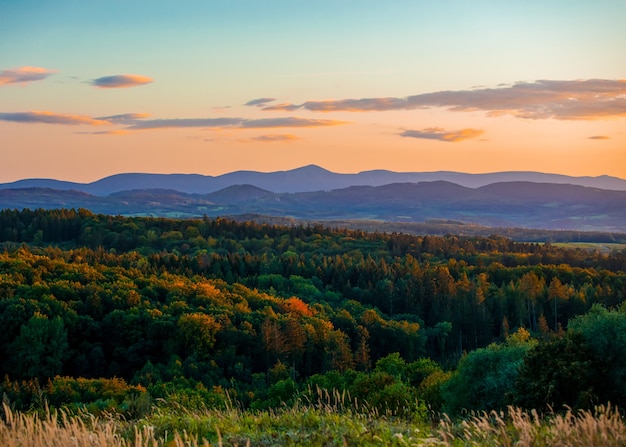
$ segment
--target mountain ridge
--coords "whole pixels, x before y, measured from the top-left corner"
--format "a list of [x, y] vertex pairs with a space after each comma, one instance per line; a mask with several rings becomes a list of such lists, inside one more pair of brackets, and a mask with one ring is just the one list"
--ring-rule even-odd
[[386, 170], [375, 170], [363, 171], [353, 174], [335, 173], [315, 165], [308, 165], [289, 170], [269, 172], [240, 170], [216, 176], [192, 174], [119, 173], [88, 183], [82, 183], [51, 179], [25, 179], [0, 184], [0, 189], [33, 188], [39, 187], [63, 190], [76, 190], [103, 197], [116, 192], [139, 189], [168, 189], [191, 194], [205, 194], [218, 191], [230, 186], [247, 184], [275, 193], [291, 193], [325, 191], [340, 189], [352, 186], [381, 186], [394, 183], [413, 183], [441, 180], [472, 188], [477, 188], [491, 184], [514, 181], [528, 181], [538, 183], [570, 184], [610, 190], [626, 191], [626, 180], [605, 175], [595, 177], [589, 176], [571, 176], [530, 171], [508, 171], [474, 174], [451, 171], [411, 172], [398, 172]]

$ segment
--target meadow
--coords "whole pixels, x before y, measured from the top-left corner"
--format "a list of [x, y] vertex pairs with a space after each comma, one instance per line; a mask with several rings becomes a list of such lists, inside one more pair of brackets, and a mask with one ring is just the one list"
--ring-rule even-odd
[[490, 446], [567, 446], [580, 447], [625, 445], [626, 439], [626, 426], [619, 412], [611, 407], [599, 407], [592, 411], [584, 410], [577, 412], [569, 410], [561, 414], [548, 414], [540, 418], [535, 411], [527, 412], [511, 407], [504, 411], [479, 414], [455, 421], [445, 418], [430, 426], [421, 422], [392, 418], [372, 412], [368, 414], [346, 412], [332, 404], [314, 406], [298, 405], [288, 408], [252, 413], [235, 409], [192, 411], [155, 408], [150, 414], [139, 420], [127, 421], [110, 414], [98, 417], [85, 413], [71, 415], [62, 410], [48, 410], [42, 413], [28, 413], [14, 412], [4, 405], [4, 416], [0, 421], [0, 442], [7, 447], [29, 446], [34, 447], [96, 447], [126, 447], [267, 446]]

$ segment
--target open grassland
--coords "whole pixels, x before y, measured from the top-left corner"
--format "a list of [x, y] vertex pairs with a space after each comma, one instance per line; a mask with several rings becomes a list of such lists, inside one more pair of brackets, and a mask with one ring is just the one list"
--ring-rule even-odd
[[13, 412], [5, 404], [3, 417], [0, 421], [0, 444], [7, 447], [28, 446], [36, 447], [95, 446], [147, 447], [176, 446], [425, 446], [617, 446], [626, 444], [626, 425], [618, 411], [609, 407], [598, 407], [595, 411], [567, 412], [540, 417], [537, 413], [511, 408], [506, 412], [485, 413], [459, 421], [452, 421], [446, 418], [431, 425], [418, 421], [390, 418], [375, 414], [356, 414], [339, 410], [331, 406], [296, 406], [275, 411], [243, 412], [236, 409], [224, 410], [185, 411], [181, 409], [164, 411], [157, 409], [146, 417], [135, 421], [126, 421], [113, 415], [98, 418], [87, 413], [71, 415], [62, 411], [47, 411], [40, 413]]
[[622, 250], [626, 249], [626, 243], [612, 243], [604, 242], [600, 243], [592, 242], [558, 242], [552, 244], [555, 246], [564, 248], [575, 249], [581, 249], [593, 251], [598, 251], [601, 253], [609, 253], [615, 251]]

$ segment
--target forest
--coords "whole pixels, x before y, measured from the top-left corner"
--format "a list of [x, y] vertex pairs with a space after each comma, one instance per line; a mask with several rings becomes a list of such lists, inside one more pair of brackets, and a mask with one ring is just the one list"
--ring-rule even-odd
[[87, 410], [95, 414], [116, 411], [130, 419], [146, 417], [160, 401], [190, 409], [236, 407], [244, 411], [262, 411], [330, 399], [357, 413], [369, 412], [428, 423], [446, 417], [462, 417], [474, 411], [500, 411], [512, 407], [538, 412], [591, 410], [599, 405], [624, 406], [626, 395], [626, 250], [607, 252], [562, 247], [546, 243], [517, 242], [501, 236], [426, 236], [327, 227], [317, 224], [281, 226], [217, 218], [177, 219], [99, 215], [83, 209], [31, 210], [0, 210], [0, 390], [7, 408], [24, 412], [46, 407]]

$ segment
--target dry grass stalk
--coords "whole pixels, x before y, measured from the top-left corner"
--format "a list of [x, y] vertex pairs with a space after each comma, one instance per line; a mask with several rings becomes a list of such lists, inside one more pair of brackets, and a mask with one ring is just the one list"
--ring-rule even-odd
[[[425, 432], [415, 436], [420, 430], [406, 426], [404, 434], [397, 432], [391, 438], [381, 439], [378, 432], [372, 433], [372, 441], [379, 439], [382, 445], [412, 445], [527, 447], [536, 446], [571, 447], [626, 446], [626, 424], [616, 408], [600, 406], [593, 411], [574, 412], [570, 408], [563, 414], [552, 414], [541, 418], [536, 411], [525, 412], [518, 408], [509, 407], [508, 411], [483, 413], [461, 422], [454, 422], [445, 416], [441, 421], [437, 433]], [[4, 416], [0, 418], [0, 446], [8, 447], [211, 447], [211, 443], [197, 434], [183, 430], [173, 433], [170, 442], [155, 435], [155, 428], [146, 424], [132, 424], [113, 417], [100, 419], [88, 414], [70, 415], [62, 410], [44, 411], [43, 415], [15, 412], [4, 404]], [[315, 419], [316, 424], [340, 424], [333, 433], [338, 436], [347, 429], [333, 415], [349, 401], [349, 397], [338, 394], [323, 394], [313, 408], [330, 417], [328, 421]], [[307, 414], [307, 407], [296, 407], [271, 414], [252, 416], [262, 425], [260, 417], [274, 419], [289, 416], [294, 424], [302, 424], [302, 413]], [[292, 429], [288, 426], [283, 427], [289, 434], [290, 442], [298, 443], [307, 439], [309, 427], [302, 425]], [[243, 416], [239, 413], [235, 419], [232, 410], [215, 415], [217, 419], [230, 417], [236, 429]], [[362, 421], [364, 426], [357, 429], [357, 435], [361, 436], [361, 428], [366, 429], [365, 434], [376, 425], [369, 424], [378, 420], [371, 414]], [[217, 428], [217, 446], [234, 445], [234, 437], [224, 443], [221, 431]], [[246, 434], [237, 438], [240, 445], [249, 447], [251, 443], [247, 435], [254, 437], [254, 433]], [[191, 418], [202, 418], [203, 414], [190, 414]], [[265, 439], [266, 433], [261, 431], [261, 438]], [[344, 435], [343, 444], [347, 442]]]
[[542, 420], [534, 409], [528, 412], [510, 406], [507, 412], [493, 412], [479, 414], [457, 425], [446, 417], [440, 421], [438, 433], [443, 445], [453, 446], [476, 445], [484, 446], [521, 447], [545, 446], [558, 447], [593, 447], [622, 446], [626, 445], [626, 424], [618, 410], [609, 406], [597, 406], [594, 411], [583, 411], [575, 412], [569, 409], [563, 414], [553, 414]]
[[[110, 421], [102, 421], [92, 416], [87, 427], [84, 420], [78, 417], [70, 417], [63, 411], [46, 411], [43, 417], [33, 414], [28, 414], [13, 412], [8, 406], [4, 404], [4, 419], [0, 421], [0, 444], [6, 447], [76, 447], [121, 446], [126, 447], [119, 433], [118, 425]], [[150, 447], [156, 444], [145, 442], [145, 433], [138, 432], [135, 441], [135, 447]]]

